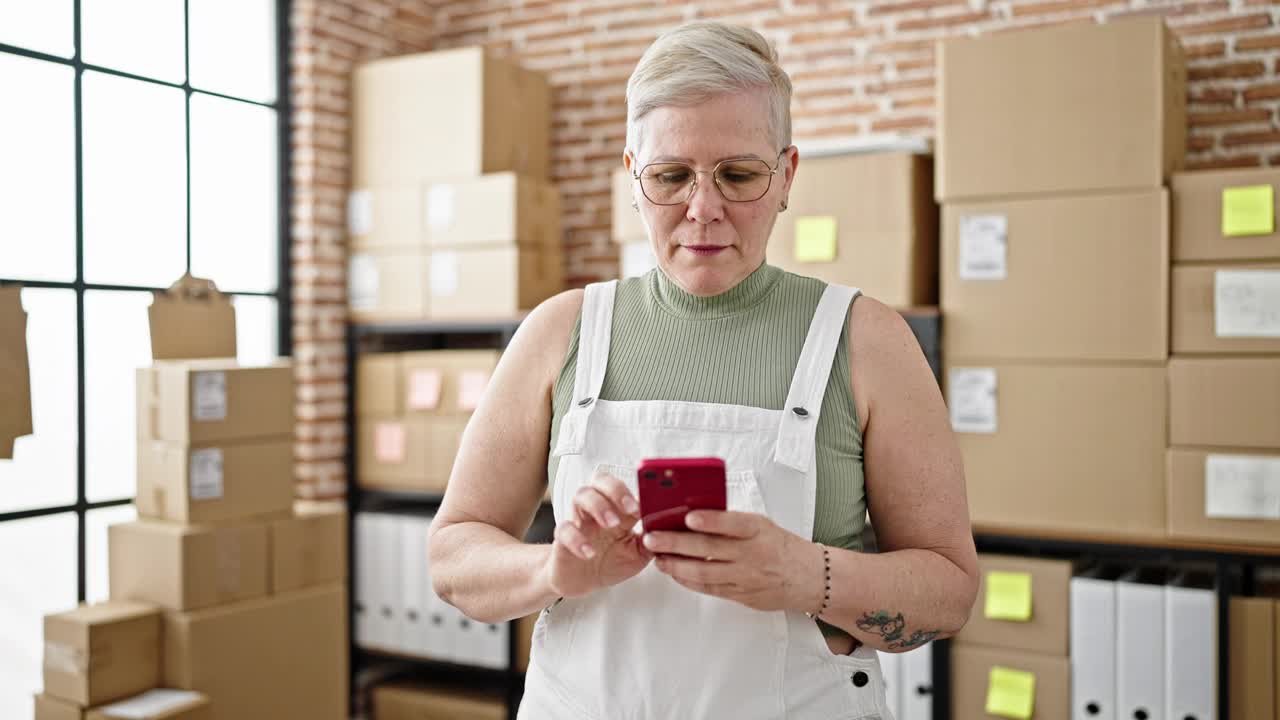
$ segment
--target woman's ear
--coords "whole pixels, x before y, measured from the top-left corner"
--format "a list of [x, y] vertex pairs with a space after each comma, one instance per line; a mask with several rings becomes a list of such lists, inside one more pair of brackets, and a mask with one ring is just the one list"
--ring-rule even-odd
[[785, 169], [784, 176], [783, 199], [789, 198], [792, 183], [799, 164], [800, 158], [797, 146], [791, 145], [786, 150], [781, 159], [780, 164]]

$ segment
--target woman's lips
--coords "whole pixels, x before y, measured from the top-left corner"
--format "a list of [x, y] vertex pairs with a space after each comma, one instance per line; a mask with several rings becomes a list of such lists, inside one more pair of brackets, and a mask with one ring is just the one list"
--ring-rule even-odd
[[727, 249], [728, 246], [702, 245], [683, 245], [682, 247], [696, 255], [708, 256], [716, 254]]

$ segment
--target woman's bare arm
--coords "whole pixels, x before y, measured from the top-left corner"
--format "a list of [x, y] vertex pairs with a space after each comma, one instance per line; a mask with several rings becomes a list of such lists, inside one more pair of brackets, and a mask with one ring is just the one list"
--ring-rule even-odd
[[551, 546], [525, 544], [523, 540], [544, 494], [547, 482], [546, 468], [552, 412], [551, 391], [563, 363], [572, 331], [582, 303], [582, 290], [570, 290], [545, 302], [527, 316], [503, 355], [491, 381], [464, 434], [445, 497], [430, 530], [429, 553], [432, 581], [436, 594], [471, 617], [484, 622], [498, 622], [526, 615], [551, 603], [557, 597], [544, 575]]

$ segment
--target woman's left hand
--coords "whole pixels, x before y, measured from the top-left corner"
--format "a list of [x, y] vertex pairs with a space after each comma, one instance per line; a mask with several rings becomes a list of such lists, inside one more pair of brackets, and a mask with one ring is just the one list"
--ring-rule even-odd
[[686, 523], [691, 531], [658, 531], [647, 533], [644, 538], [645, 547], [659, 556], [654, 560], [658, 569], [688, 589], [734, 601], [756, 610], [769, 611], [783, 610], [816, 611], [821, 605], [824, 592], [822, 548], [782, 528], [762, 514], [726, 511], [698, 510], [686, 514]]

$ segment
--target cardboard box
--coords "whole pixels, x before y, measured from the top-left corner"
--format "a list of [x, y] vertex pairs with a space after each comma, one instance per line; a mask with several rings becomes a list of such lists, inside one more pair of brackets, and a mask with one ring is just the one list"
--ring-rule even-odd
[[346, 579], [348, 566], [347, 553], [347, 519], [345, 507], [341, 504], [295, 503], [293, 516], [272, 521], [270, 528], [271, 570], [270, 592], [276, 593], [337, 582]]
[[[1172, 255], [1174, 262], [1240, 260], [1280, 260], [1280, 227], [1275, 220], [1275, 202], [1280, 196], [1280, 168], [1252, 168], [1215, 171], [1197, 171], [1176, 173], [1172, 179], [1173, 238]], [[1270, 194], [1270, 212], [1265, 209], [1265, 199]], [[1268, 187], [1270, 191], [1246, 189]], [[1250, 201], [1263, 204], [1250, 208]], [[1236, 227], [1236, 220], [1244, 220], [1243, 225]], [[1247, 201], [1243, 206], [1236, 204], [1240, 200]]]
[[1205, 446], [1280, 450], [1280, 361], [1279, 357], [1205, 358], [1173, 357], [1169, 363], [1170, 446]]
[[1172, 271], [1171, 309], [1172, 321], [1172, 349], [1175, 354], [1239, 354], [1262, 353], [1280, 354], [1280, 264], [1249, 264], [1245, 265], [1193, 265], [1175, 266]]
[[779, 217], [768, 246], [768, 261], [784, 270], [834, 283], [859, 287], [868, 295], [897, 308], [938, 303], [938, 209], [932, 198], [932, 160], [929, 156], [901, 153], [871, 153], [803, 158], [791, 187], [788, 211]]
[[443, 493], [452, 471], [453, 462], [459, 448], [463, 431], [469, 418], [464, 416], [440, 416], [419, 415], [410, 417], [362, 418], [357, 422], [357, 482], [362, 487]]
[[30, 388], [30, 376], [26, 337], [27, 317], [21, 303], [21, 289], [17, 287], [0, 287], [0, 459], [13, 459], [14, 439], [33, 433]]
[[467, 319], [502, 319], [523, 313], [563, 290], [562, 252], [557, 248], [553, 250], [510, 247], [481, 248], [430, 252], [428, 313], [430, 318], [438, 320]]
[[1276, 629], [1275, 603], [1268, 598], [1232, 597], [1229, 602], [1228, 633], [1229, 673], [1228, 684], [1230, 714], [1231, 720], [1274, 720], [1276, 709], [1275, 682], [1277, 672], [1275, 652]]
[[1280, 452], [1211, 451], [1196, 449], [1173, 448], [1168, 451], [1167, 515], [1169, 536], [1216, 543], [1241, 543], [1255, 545], [1280, 545]]
[[168, 689], [153, 689], [135, 696], [87, 710], [76, 705], [45, 694], [36, 694], [34, 720], [209, 720], [213, 717], [210, 700], [201, 693]]
[[70, 611], [45, 616], [43, 623], [45, 646], [43, 668], [44, 692], [54, 697], [88, 707], [130, 696], [159, 685], [161, 661], [161, 621], [158, 609], [150, 604], [128, 601], [110, 601], [93, 605], [84, 605]]
[[353, 79], [352, 187], [411, 184], [426, 179], [468, 177], [509, 170], [534, 178], [549, 178], [551, 93], [546, 77], [505, 60], [486, 55], [482, 47], [463, 48], [401, 56], [366, 63], [356, 68]]
[[953, 640], [953, 644], [973, 645], [1025, 651], [1050, 656], [1069, 656], [1070, 586], [1074, 566], [1068, 561], [980, 554], [978, 559], [981, 576], [979, 594], [968, 623]]
[[1043, 365], [972, 363], [952, 357], [945, 376], [948, 403], [964, 461], [971, 520], [975, 526], [1031, 532], [1052, 531], [1123, 538], [1161, 538], [1165, 533], [1166, 373], [1164, 367]]
[[109, 526], [108, 532], [109, 575], [112, 598], [144, 601], [175, 610], [190, 610], [262, 596], [268, 593], [268, 528], [265, 523], [255, 522], [220, 526], [180, 525], [175, 523], [141, 520]]
[[348, 262], [348, 290], [351, 319], [358, 322], [390, 322], [423, 320], [428, 314], [429, 253], [425, 249], [408, 247], [366, 250], [350, 254]]
[[213, 699], [213, 720], [247, 720], [251, 718], [305, 718], [309, 720], [345, 720], [349, 703], [347, 661], [347, 601], [344, 586], [331, 585], [190, 612], [167, 611], [164, 616], [164, 683], [171, 687], [201, 691]]
[[138, 368], [136, 377], [138, 437], [140, 441], [158, 440], [181, 445], [202, 446], [237, 440], [258, 440], [268, 437], [292, 438], [294, 430], [294, 376], [291, 362], [282, 360], [260, 367], [242, 367], [233, 359], [158, 361], [150, 368]]
[[500, 695], [448, 688], [397, 683], [377, 686], [373, 690], [373, 707], [375, 720], [506, 720], [508, 716], [505, 699]]
[[500, 358], [499, 350], [478, 349], [474, 350], [446, 350], [400, 353], [400, 404], [394, 411], [405, 414], [468, 415], [476, 409]]
[[938, 128], [935, 191], [939, 202], [1020, 194], [1055, 194], [1159, 187], [1182, 164], [1185, 151], [1186, 72], [1183, 51], [1161, 18], [1157, 16], [1113, 20], [1103, 25], [1078, 24], [976, 37], [958, 37], [941, 40], [938, 52]]
[[1067, 720], [1071, 717], [1070, 696], [1070, 659], [1064, 656], [1049, 656], [1004, 649], [993, 649], [957, 644], [952, 649], [951, 663], [952, 713], [953, 720], [991, 720], [1000, 716], [986, 713], [992, 668], [1000, 668], [1034, 675], [1034, 695], [1030, 720]]
[[477, 177], [452, 178], [406, 186], [362, 189], [353, 192], [348, 202], [351, 247], [357, 250], [425, 246], [448, 248], [518, 245], [530, 247], [552, 247], [561, 243], [559, 192], [553, 184], [510, 172], [499, 172]]
[[[185, 274], [166, 291], [154, 292], [152, 303], [148, 309], [149, 326], [153, 360], [170, 360], [204, 358], [233, 358], [237, 356], [235, 311], [229, 296], [220, 292], [212, 281]], [[199, 328], [200, 332], [191, 332], [191, 328]]]
[[614, 242], [620, 244], [635, 243], [648, 240], [648, 233], [640, 214], [632, 204], [638, 199], [639, 188], [634, 186], [635, 180], [634, 176], [624, 168], [618, 168], [611, 174], [612, 222], [611, 236]]
[[137, 454], [137, 491], [135, 503], [139, 517], [185, 523], [215, 523], [286, 512], [291, 508], [294, 495], [293, 459], [293, 437], [282, 439], [269, 439], [257, 442], [245, 441], [205, 448], [193, 448], [161, 442], [139, 442]]
[[942, 210], [943, 226], [941, 305], [946, 318], [943, 356], [1019, 360], [1126, 362], [1163, 362], [1168, 356], [1168, 249], [1167, 192], [1155, 190], [1124, 194], [1068, 196], [946, 205]]
[[395, 415], [401, 412], [403, 391], [401, 387], [400, 353], [388, 352], [386, 353], [361, 353], [357, 355], [355, 371], [356, 375], [355, 410], [358, 417], [374, 415]]

